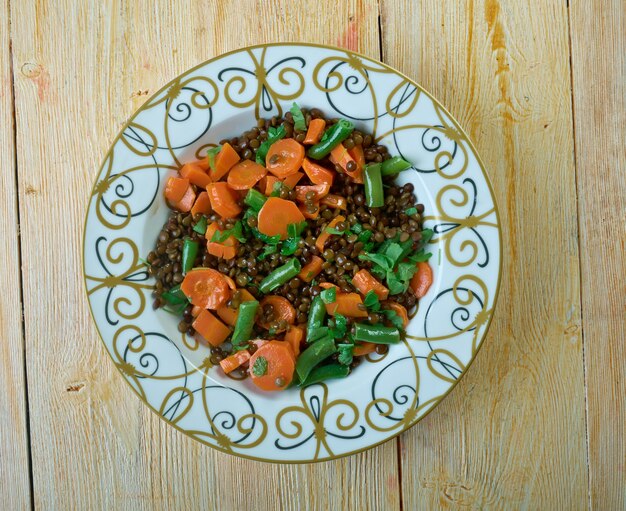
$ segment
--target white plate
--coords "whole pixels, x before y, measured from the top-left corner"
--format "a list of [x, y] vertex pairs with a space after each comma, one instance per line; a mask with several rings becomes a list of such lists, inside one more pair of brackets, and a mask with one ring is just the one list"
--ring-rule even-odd
[[[84, 231], [84, 274], [91, 310], [104, 344], [125, 379], [148, 406], [180, 431], [221, 451], [248, 458], [277, 462], [304, 462], [328, 460], [362, 451], [392, 438], [416, 423], [438, 404], [460, 379], [480, 348], [492, 316], [501, 276], [501, 237], [498, 213], [491, 187], [479, 157], [466, 135], [441, 105], [413, 81], [385, 65], [355, 53], [336, 48], [306, 44], [272, 44], [246, 48], [217, 57], [186, 72], [160, 90], [138, 110], [115, 139], [103, 163], [90, 200]], [[208, 348], [178, 333], [176, 317], [151, 307], [152, 281], [142, 263], [169, 213], [162, 196], [165, 178], [182, 163], [198, 158], [209, 143], [241, 134], [259, 119], [284, 114], [295, 100], [300, 106], [320, 108], [326, 116], [349, 118], [362, 130], [374, 134], [379, 142], [414, 164], [414, 169], [402, 172], [399, 183], [413, 182], [418, 200], [425, 205], [425, 225], [436, 231], [430, 247], [435, 281], [407, 329], [407, 339], [383, 357], [374, 355], [345, 379], [276, 393], [262, 393], [247, 381], [233, 381], [210, 366]]]

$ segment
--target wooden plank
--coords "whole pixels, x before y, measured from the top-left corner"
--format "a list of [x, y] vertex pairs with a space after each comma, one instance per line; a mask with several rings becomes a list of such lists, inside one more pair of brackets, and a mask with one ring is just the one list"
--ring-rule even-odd
[[458, 2], [382, 0], [383, 52], [385, 60], [416, 79], [448, 108], [474, 140], [493, 182], [503, 222], [504, 272], [500, 296], [490, 333], [470, 372], [440, 407], [401, 439], [403, 508], [462, 507], [504, 509], [578, 509], [587, 507], [584, 383], [582, 353], [575, 185], [566, 3], [549, 0], [466, 0]]
[[626, 345], [626, 286], [623, 279], [626, 274], [625, 222], [626, 218], [626, 148], [624, 144], [624, 128], [626, 124], [626, 6], [623, 1], [579, 1], [570, 2], [570, 30], [572, 53], [572, 67], [581, 259], [582, 309], [583, 316], [587, 391], [588, 437], [591, 506], [597, 509], [626, 509]]
[[164, 0], [147, 9], [133, 2], [87, 3], [77, 0], [33, 2], [13, 2], [11, 15], [14, 37], [19, 174], [21, 197], [28, 359], [33, 425], [32, 431], [35, 504], [37, 508], [114, 509], [187, 508], [191, 502], [210, 509], [261, 508], [374, 508], [397, 509], [399, 505], [396, 448], [394, 441], [360, 456], [312, 466], [285, 466], [254, 463], [223, 455], [192, 441], [158, 419], [141, 404], [118, 375], [98, 339], [89, 315], [81, 278], [81, 240], [84, 209], [97, 166], [120, 125], [152, 92], [187, 68], [217, 54], [252, 43], [316, 38], [316, 42], [349, 44], [378, 57], [377, 11], [375, 1], [351, 1], [337, 5], [331, 0], [316, 2], [306, 8], [287, 0], [268, 6], [251, 1], [199, 3]]
[[9, 5], [6, 0], [0, 7], [0, 150], [3, 160], [0, 176], [0, 230], [2, 234], [0, 242], [0, 253], [3, 259], [3, 269], [0, 273], [0, 287], [3, 291], [3, 297], [0, 303], [0, 374], [2, 381], [0, 393], [0, 451], [0, 508], [5, 509], [27, 509], [31, 505], [28, 442], [26, 391], [24, 359], [24, 339], [22, 331], [22, 305], [20, 273], [19, 234], [15, 164], [13, 101], [10, 49]]

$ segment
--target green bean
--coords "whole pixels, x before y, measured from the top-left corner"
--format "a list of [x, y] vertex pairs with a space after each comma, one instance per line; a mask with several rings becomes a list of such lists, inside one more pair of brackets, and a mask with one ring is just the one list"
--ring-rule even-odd
[[312, 339], [314, 336], [314, 331], [320, 328], [324, 321], [326, 314], [326, 309], [321, 296], [317, 295], [313, 300], [310, 307], [309, 312], [307, 326], [307, 339]]
[[259, 290], [265, 294], [275, 289], [290, 280], [294, 277], [297, 276], [301, 269], [301, 264], [297, 258], [291, 258], [288, 262], [274, 270], [263, 279], [259, 285]]
[[199, 250], [199, 243], [190, 239], [191, 238], [185, 238], [183, 245], [181, 261], [183, 276], [192, 269]]
[[354, 124], [346, 120], [342, 119], [327, 130], [318, 144], [314, 145], [307, 151], [307, 155], [311, 158], [318, 160], [323, 158], [328, 155], [331, 151], [348, 137], [354, 129]]
[[267, 198], [257, 190], [253, 188], [251, 188], [244, 199], [244, 203], [251, 207], [254, 210], [258, 212], [266, 202]]
[[296, 364], [296, 371], [300, 381], [304, 382], [312, 369], [324, 360], [337, 351], [333, 337], [327, 336], [314, 343], [304, 350], [298, 358]]
[[393, 327], [386, 327], [378, 324], [372, 325], [361, 323], [355, 323], [354, 330], [353, 338], [358, 341], [369, 342], [379, 344], [394, 344], [400, 342], [400, 333], [398, 329]]
[[381, 169], [381, 174], [384, 176], [394, 175], [399, 173], [411, 167], [411, 163], [398, 156], [394, 156], [382, 162]]
[[188, 305], [189, 301], [180, 288], [180, 285], [176, 285], [169, 290], [162, 293], [161, 298], [167, 303], [171, 305], [179, 305], [183, 304]]
[[381, 172], [381, 166], [380, 162], [375, 164], [369, 164], [365, 166], [364, 176], [364, 180], [366, 204], [369, 207], [380, 207], [384, 206], [384, 193]]
[[235, 349], [243, 347], [241, 345], [250, 339], [250, 338], [255, 321], [255, 317], [259, 304], [258, 300], [242, 302], [239, 306], [237, 318], [231, 340], [231, 343]]
[[310, 372], [305, 381], [299, 384], [302, 388], [317, 383], [327, 380], [346, 377], [349, 374], [350, 370], [348, 366], [337, 364], [330, 364], [314, 368], [314, 369]]
[[193, 230], [199, 234], [203, 235], [206, 233], [207, 225], [207, 218], [203, 215], [199, 221], [194, 225]]

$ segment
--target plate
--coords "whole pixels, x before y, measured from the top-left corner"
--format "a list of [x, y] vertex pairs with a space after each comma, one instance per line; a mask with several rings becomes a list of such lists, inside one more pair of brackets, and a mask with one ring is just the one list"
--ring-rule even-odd
[[[473, 145], [451, 115], [415, 82], [386, 65], [350, 51], [311, 44], [269, 44], [245, 48], [216, 57], [180, 75], [149, 99], [123, 127], [106, 155], [90, 197], [84, 231], [84, 278], [90, 307], [100, 335], [116, 367], [142, 401], [167, 422], [185, 434], [223, 452], [247, 458], [273, 462], [308, 462], [328, 460], [360, 452], [390, 439], [416, 424], [450, 392], [475, 358], [489, 327], [498, 293], [501, 273], [501, 236], [498, 212], [489, 180]], [[185, 162], [199, 158], [210, 143], [237, 135], [255, 124], [256, 120], [286, 113], [294, 100], [301, 106], [320, 108], [326, 116], [347, 118], [415, 166], [400, 175], [399, 183], [413, 182], [418, 200], [425, 205], [425, 225], [436, 232], [430, 243], [435, 280], [407, 329], [407, 338], [383, 356], [373, 355], [346, 379], [273, 393], [260, 392], [248, 381], [234, 381], [211, 367], [208, 348], [179, 333], [175, 316], [152, 309], [152, 283], [143, 262], [169, 212], [162, 196], [165, 179]]]

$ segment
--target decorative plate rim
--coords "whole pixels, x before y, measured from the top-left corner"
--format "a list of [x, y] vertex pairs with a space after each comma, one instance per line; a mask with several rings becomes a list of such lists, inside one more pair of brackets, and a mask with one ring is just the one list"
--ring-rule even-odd
[[368, 451], [396, 438], [423, 420], [453, 391], [469, 370], [487, 338], [496, 309], [502, 281], [503, 263], [503, 245], [501, 216], [492, 183], [483, 161], [472, 140], [453, 115], [428, 91], [414, 79], [386, 63], [362, 53], [333, 45], [297, 41], [265, 43], [245, 46], [216, 55], [181, 72], [152, 94], [127, 118], [110, 143], [109, 148], [102, 159], [86, 202], [82, 234], [81, 255], [83, 281], [89, 312], [99, 338], [110, 360], [113, 360], [95, 317], [89, 295], [86, 270], [85, 245], [90, 206], [97, 180], [115, 146], [137, 115], [147, 109], [153, 99], [164, 92], [181, 76], [188, 75], [201, 68], [218, 60], [241, 52], [276, 47], [302, 47], [326, 49], [352, 55], [378, 64], [383, 68], [402, 78], [430, 99], [448, 118], [451, 123], [464, 139], [476, 160], [481, 172], [493, 203], [498, 241], [499, 260], [497, 278], [491, 311], [476, 350], [457, 379], [453, 382], [443, 394], [439, 395], [427, 411], [413, 422], [405, 425], [388, 437], [359, 449], [316, 459], [269, 459], [227, 449], [191, 435], [184, 429], [161, 414], [134, 388], [119, 366], [114, 365], [124, 381], [144, 404], [163, 421], [192, 440], [199, 442], [220, 452], [244, 459], [276, 464], [308, 464], [335, 460]]

